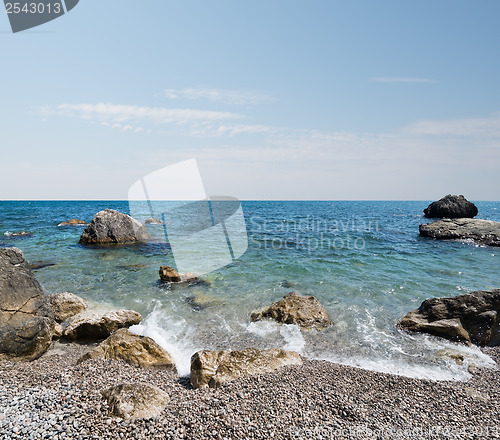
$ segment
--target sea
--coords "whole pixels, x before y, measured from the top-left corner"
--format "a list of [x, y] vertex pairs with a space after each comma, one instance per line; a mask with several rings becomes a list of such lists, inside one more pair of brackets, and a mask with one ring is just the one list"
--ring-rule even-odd
[[[423, 217], [423, 210], [431, 201], [242, 201], [240, 207], [244, 217], [245, 247], [226, 264], [202, 275], [199, 283], [170, 285], [160, 284], [158, 271], [161, 265], [176, 266], [176, 260], [165, 225], [147, 225], [153, 238], [146, 243], [126, 246], [91, 247], [79, 244], [83, 226], [57, 226], [63, 221], [75, 218], [90, 222], [96, 213], [107, 208], [129, 214], [130, 208], [128, 201], [0, 201], [0, 247], [14, 246], [21, 249], [29, 263], [34, 264], [36, 277], [47, 293], [67, 291], [104, 306], [137, 310], [143, 317], [141, 324], [130, 328], [136, 333], [152, 337], [172, 355], [181, 375], [188, 375], [191, 355], [201, 349], [283, 348], [296, 351], [310, 359], [319, 359], [392, 374], [435, 380], [468, 380], [470, 365], [495, 369], [495, 362], [476, 347], [469, 347], [427, 335], [408, 333], [397, 328], [397, 321], [427, 298], [455, 296], [473, 291], [500, 287], [500, 248], [488, 247], [465, 241], [440, 241], [419, 236], [419, 224], [432, 221]], [[251, 313], [280, 299], [292, 290], [316, 297], [327, 310], [334, 323], [330, 328], [319, 330], [302, 330], [294, 325], [281, 325], [268, 320], [252, 322]], [[500, 202], [476, 202], [479, 212], [478, 218], [500, 221]], [[192, 251], [207, 263], [217, 257], [201, 241]], [[465, 357], [462, 366], [443, 354], [455, 349]], [[148, 217], [146, 210], [136, 218], [142, 222]], [[21, 231], [28, 233], [21, 236], [15, 234]]]

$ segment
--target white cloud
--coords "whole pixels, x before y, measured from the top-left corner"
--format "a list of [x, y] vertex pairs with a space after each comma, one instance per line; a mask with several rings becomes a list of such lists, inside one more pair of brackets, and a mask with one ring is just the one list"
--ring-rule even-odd
[[435, 83], [438, 81], [431, 79], [426, 78], [404, 77], [373, 77], [370, 81], [389, 83]]
[[164, 92], [164, 96], [169, 99], [181, 99], [196, 100], [205, 99], [214, 102], [219, 102], [234, 105], [254, 105], [267, 102], [273, 102], [272, 98], [264, 94], [252, 92], [207, 88], [200, 88], [167, 89]]

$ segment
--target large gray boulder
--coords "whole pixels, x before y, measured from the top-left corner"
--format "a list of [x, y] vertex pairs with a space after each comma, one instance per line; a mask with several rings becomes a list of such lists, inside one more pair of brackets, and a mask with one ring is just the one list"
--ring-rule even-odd
[[35, 278], [27, 263], [21, 250], [14, 248], [0, 249], [0, 359], [25, 360], [32, 360], [42, 355], [50, 345], [54, 330], [54, 322], [51, 308], [43, 289]]
[[424, 301], [419, 308], [408, 313], [399, 323], [400, 328], [411, 331], [427, 333], [456, 341], [476, 344], [482, 346], [488, 345], [493, 346], [500, 345], [500, 289], [477, 291], [451, 298], [433, 298]]
[[471, 240], [477, 243], [493, 246], [500, 246], [500, 222], [496, 222], [488, 220], [460, 218], [461, 219], [443, 219], [427, 224], [423, 224], [419, 226], [420, 235], [437, 239], [448, 239]]
[[478, 210], [474, 203], [467, 201], [463, 195], [453, 195], [449, 194], [439, 200], [432, 203], [424, 210], [425, 217], [432, 218], [473, 218], [478, 214]]
[[301, 327], [308, 328], [316, 327], [321, 328], [328, 327], [332, 322], [326, 310], [314, 296], [304, 296], [297, 292], [291, 292], [280, 300], [274, 303], [266, 309], [252, 313], [251, 316], [252, 321], [258, 321], [264, 318], [270, 318], [280, 323], [289, 324], [295, 324]]
[[128, 215], [111, 209], [107, 209], [96, 213], [91, 223], [83, 232], [80, 239], [80, 244], [93, 245], [129, 244], [147, 240], [151, 238], [146, 228], [139, 222]]
[[302, 363], [302, 359], [298, 353], [281, 349], [271, 349], [263, 350], [252, 348], [238, 351], [215, 351], [203, 350], [194, 354], [191, 359], [191, 383], [194, 388], [217, 388], [223, 383], [235, 380], [245, 375], [255, 375], [270, 372], [287, 365], [296, 365]]

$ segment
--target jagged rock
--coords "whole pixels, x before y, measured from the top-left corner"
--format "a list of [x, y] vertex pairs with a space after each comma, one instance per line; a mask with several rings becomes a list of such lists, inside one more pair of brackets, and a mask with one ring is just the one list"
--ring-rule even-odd
[[423, 224], [419, 226], [420, 235], [438, 239], [447, 239], [472, 240], [477, 243], [493, 246], [500, 246], [500, 222], [496, 222], [487, 220], [459, 218], [461, 219], [443, 219], [427, 224]]
[[86, 308], [84, 300], [77, 296], [72, 293], [66, 292], [59, 293], [55, 293], [48, 296], [48, 299], [51, 305], [54, 315], [54, 319], [58, 322], [63, 322], [67, 319], [77, 314]]
[[327, 312], [315, 297], [311, 296], [304, 296], [297, 292], [291, 292], [280, 300], [272, 304], [269, 308], [252, 313], [251, 317], [252, 321], [257, 321], [267, 317], [275, 320], [280, 323], [289, 324], [295, 324], [305, 328], [320, 327], [328, 327], [332, 322]]
[[142, 224], [128, 215], [109, 209], [97, 213], [94, 217], [91, 224], [84, 230], [80, 239], [80, 244], [95, 245], [120, 244], [129, 244], [150, 239], [150, 235]]
[[180, 282], [181, 280], [180, 274], [178, 273], [176, 269], [170, 266], [161, 266], [159, 270], [159, 273], [160, 279], [162, 283], [175, 282]]
[[150, 337], [142, 336], [137, 335], [124, 328], [118, 330], [101, 343], [93, 350], [83, 355], [78, 361], [78, 363], [91, 359], [99, 358], [123, 360], [129, 364], [140, 367], [145, 368], [165, 369], [175, 371], [175, 365], [172, 356], [167, 352]]
[[70, 318], [67, 326], [64, 331], [63, 336], [68, 339], [73, 340], [79, 340], [94, 341], [106, 338], [113, 332], [119, 329], [138, 324], [142, 319], [140, 314], [131, 310], [117, 310], [95, 309], [86, 309], [71, 318]]
[[168, 396], [165, 392], [154, 386], [143, 383], [135, 384], [121, 384], [110, 388], [102, 392], [102, 396], [107, 400], [110, 414], [116, 416], [126, 419], [146, 419], [158, 417], [166, 407], [168, 400]]
[[449, 298], [433, 298], [424, 301], [418, 309], [410, 312], [399, 322], [399, 327], [406, 330], [427, 333], [460, 342], [472, 343], [483, 346], [488, 345], [500, 345], [500, 289], [495, 289], [488, 291], [477, 291], [467, 294]]
[[43, 354], [50, 345], [54, 330], [54, 323], [52, 311], [42, 288], [34, 276], [27, 263], [21, 250], [14, 248], [2, 248], [0, 252], [0, 359], [27, 360], [35, 359]]
[[452, 195], [450, 194], [430, 204], [424, 211], [425, 217], [432, 218], [474, 218], [478, 213], [478, 209], [473, 203], [468, 201], [463, 195]]
[[212, 351], [206, 350], [200, 351], [194, 354], [191, 359], [191, 383], [194, 388], [217, 388], [223, 383], [234, 380], [245, 375], [255, 375], [270, 372], [287, 365], [294, 365], [301, 364], [302, 360], [299, 354], [295, 352], [278, 349], [273, 349], [263, 350], [252, 348], [239, 351]]
[[163, 224], [164, 222], [162, 220], [154, 218], [149, 218], [145, 220], [145, 224]]
[[70, 219], [70, 220], [62, 222], [59, 225], [58, 223], [59, 228], [61, 226], [78, 226], [89, 225], [85, 221], [77, 219]]

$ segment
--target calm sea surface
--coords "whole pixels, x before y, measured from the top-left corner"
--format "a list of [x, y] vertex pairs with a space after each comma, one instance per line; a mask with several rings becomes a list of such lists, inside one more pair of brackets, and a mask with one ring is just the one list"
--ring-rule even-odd
[[[136, 310], [144, 316], [143, 324], [132, 328], [135, 332], [151, 336], [173, 354], [181, 374], [189, 373], [189, 358], [198, 349], [242, 348], [251, 346], [293, 349], [310, 358], [324, 359], [381, 371], [423, 378], [464, 380], [468, 377], [467, 364], [493, 365], [492, 361], [477, 349], [464, 347], [424, 335], [410, 335], [395, 329], [396, 321], [429, 297], [453, 296], [476, 290], [500, 287], [500, 249], [480, 246], [465, 242], [436, 241], [418, 236], [418, 224], [428, 221], [421, 214], [430, 201], [352, 202], [251, 201], [242, 203], [247, 226], [249, 247], [243, 256], [232, 263], [205, 276], [207, 283], [190, 286], [161, 287], [158, 282], [159, 265], [175, 265], [170, 246], [161, 239], [142, 245], [124, 247], [89, 248], [78, 244], [83, 227], [57, 227], [61, 221], [77, 218], [90, 222], [96, 212], [108, 208], [129, 213], [128, 201], [24, 201], [20, 202], [0, 202], [0, 246], [16, 246], [22, 250], [29, 262], [41, 261], [55, 264], [36, 270], [36, 276], [48, 293], [69, 291], [92, 301]], [[292, 290], [313, 295], [326, 307], [335, 324], [330, 328], [322, 331], [301, 331], [295, 326], [264, 322], [252, 323], [249, 316], [253, 310], [276, 301]], [[500, 221], [500, 202], [478, 202], [479, 218]], [[457, 349], [466, 355], [467, 361], [463, 367], [439, 358], [438, 351], [448, 348]], [[163, 226], [151, 225], [152, 235], [161, 237]], [[32, 236], [15, 238], [11, 233], [27, 230]]]

